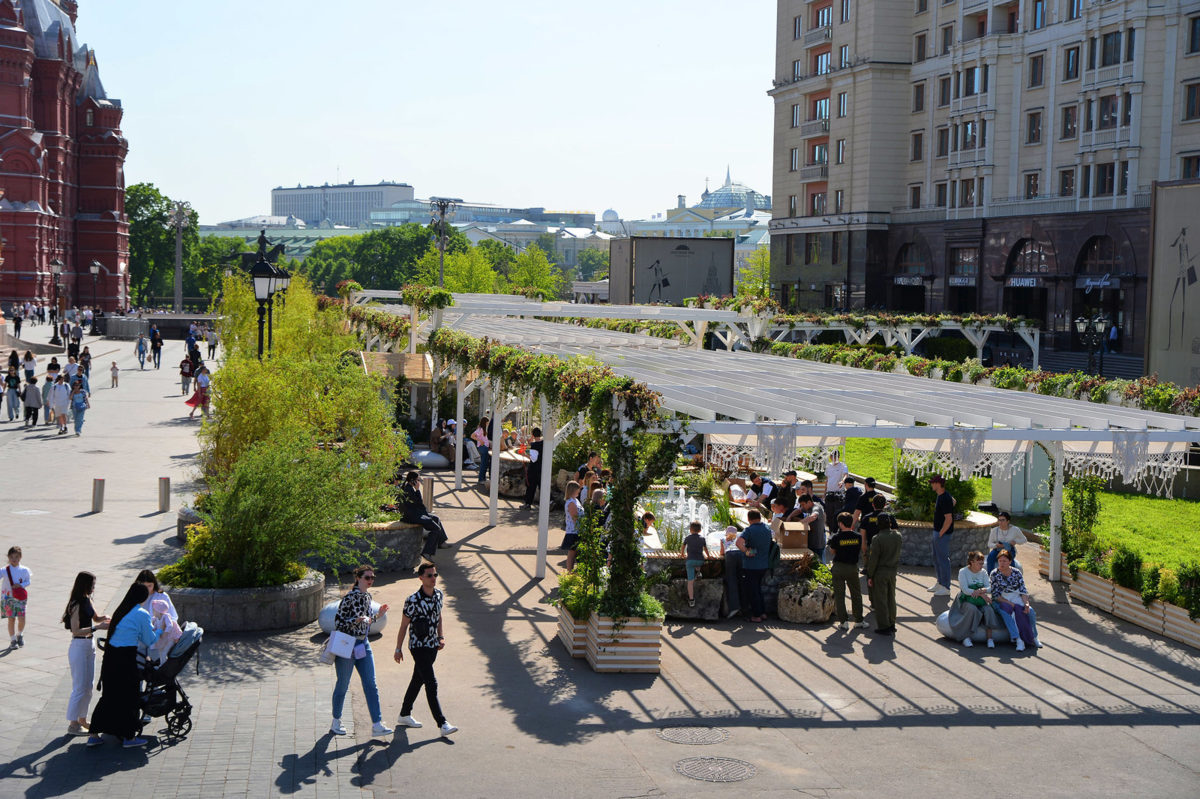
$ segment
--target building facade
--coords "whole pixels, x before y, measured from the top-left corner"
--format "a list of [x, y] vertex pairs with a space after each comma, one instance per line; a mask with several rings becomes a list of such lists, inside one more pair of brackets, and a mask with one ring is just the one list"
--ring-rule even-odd
[[778, 9], [775, 103], [774, 216], [771, 223], [773, 275], [779, 297], [787, 306], [885, 307], [901, 311], [1011, 313], [1041, 320], [1051, 348], [1075, 348], [1072, 319], [1102, 310], [1118, 325], [1120, 347], [1140, 355], [1145, 335], [1149, 265], [1150, 192], [1153, 183], [1200, 174], [1200, 0], [895, 0], [779, 0]]
[[60, 303], [64, 306], [96, 305], [108, 310], [128, 304], [128, 226], [124, 211], [124, 160], [128, 147], [120, 128], [123, 112], [119, 101], [108, 98], [100, 81], [95, 52], [78, 42], [75, 29], [77, 3], [72, 0], [0, 0], [0, 190], [0, 234], [3, 238], [3, 262], [0, 266], [0, 301], [6, 305], [16, 302]]
[[316, 226], [327, 220], [334, 225], [353, 227], [364, 227], [368, 225], [371, 211], [403, 201], [412, 201], [414, 197], [414, 188], [408, 184], [385, 181], [377, 184], [357, 184], [352, 181], [345, 184], [314, 186], [297, 186], [293, 188], [275, 187], [271, 192], [271, 216], [294, 216], [311, 226]]

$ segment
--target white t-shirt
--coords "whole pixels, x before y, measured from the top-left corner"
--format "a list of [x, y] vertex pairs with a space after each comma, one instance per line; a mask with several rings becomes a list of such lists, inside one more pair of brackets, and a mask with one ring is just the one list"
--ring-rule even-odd
[[960, 589], [963, 593], [969, 596], [976, 590], [981, 588], [986, 591], [990, 589], [990, 579], [988, 573], [982, 568], [977, 572], [972, 572], [969, 567], [964, 566], [960, 571], [958, 577]]
[[[31, 583], [31, 572], [26, 566], [13, 566], [6, 560], [4, 566], [6, 568], [0, 569], [0, 592], [5, 596], [10, 596], [12, 593], [12, 587], [13, 583], [27, 588]], [[9, 579], [10, 570], [12, 575], [12, 583]]]
[[834, 493], [844, 491], [844, 481], [848, 474], [848, 467], [841, 460], [827, 464], [825, 471], [827, 482], [827, 492]]
[[1012, 544], [1014, 545], [1027, 543], [1027, 540], [1020, 528], [1010, 524], [1007, 530], [1003, 531], [997, 526], [992, 528], [989, 535], [988, 544], [988, 549], [993, 549], [999, 544]]
[[155, 592], [149, 596], [142, 606], [153, 618], [152, 602], [156, 600], [162, 600], [166, 602], [167, 606], [167, 614], [171, 619], [177, 623], [179, 618], [178, 613], [169, 596], [164, 592]]

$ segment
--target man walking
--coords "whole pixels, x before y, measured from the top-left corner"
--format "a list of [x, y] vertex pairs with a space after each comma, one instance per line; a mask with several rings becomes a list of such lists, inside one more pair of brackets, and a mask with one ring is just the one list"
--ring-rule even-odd
[[931, 541], [932, 553], [936, 576], [936, 582], [927, 589], [937, 596], [950, 596], [951, 571], [949, 559], [950, 539], [953, 530], [955, 499], [947, 493], [945, 486], [945, 478], [940, 475], [935, 475], [930, 478], [930, 484], [936, 495]]
[[888, 514], [881, 514], [878, 520], [878, 531], [872, 540], [868, 552], [866, 569], [869, 593], [876, 618], [876, 634], [891, 635], [896, 631], [897, 606], [895, 597], [897, 572], [901, 554], [902, 536], [894, 527], [894, 519]]
[[855, 626], [866, 629], [867, 625], [863, 617], [862, 595], [858, 565], [861, 548], [861, 536], [852, 529], [853, 515], [848, 512], [842, 512], [837, 516], [838, 530], [830, 539], [828, 545], [833, 552], [832, 576], [838, 630], [845, 632], [849, 629], [845, 600], [845, 590], [849, 587]]
[[411, 715], [416, 698], [423, 685], [430, 710], [444, 738], [452, 734], [459, 729], [446, 720], [439, 703], [434, 665], [438, 652], [445, 648], [445, 642], [442, 615], [444, 597], [442, 591], [436, 588], [437, 570], [435, 563], [424, 562], [418, 568], [418, 576], [421, 582], [420, 589], [407, 598], [404, 604], [402, 621], [398, 634], [394, 658], [397, 663], [403, 663], [403, 641], [406, 631], [410, 631], [409, 649], [414, 665], [413, 674], [403, 700], [398, 724], [412, 728], [424, 726]]

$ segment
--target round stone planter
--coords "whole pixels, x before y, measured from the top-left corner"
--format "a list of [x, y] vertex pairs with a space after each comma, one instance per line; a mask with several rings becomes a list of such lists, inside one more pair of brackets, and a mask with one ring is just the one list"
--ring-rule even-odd
[[182, 621], [194, 621], [210, 633], [257, 631], [283, 629], [305, 625], [317, 619], [321, 609], [326, 579], [323, 574], [310, 570], [303, 579], [280, 586], [233, 589], [210, 589], [166, 587]]
[[178, 542], [182, 545], [186, 545], [186, 529], [188, 526], [202, 522], [202, 520], [198, 513], [191, 507], [184, 505], [177, 511], [177, 532], [176, 537]]

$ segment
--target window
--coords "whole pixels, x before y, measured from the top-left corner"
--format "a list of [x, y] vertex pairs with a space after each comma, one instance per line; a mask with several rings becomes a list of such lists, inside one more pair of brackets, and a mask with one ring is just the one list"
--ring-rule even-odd
[[1064, 53], [1063, 81], [1076, 80], [1079, 76], [1079, 47], [1075, 46], [1066, 49]]
[[788, 198], [788, 213], [789, 217], [796, 217], [798, 209], [797, 199], [797, 195], [790, 195]]
[[823, 75], [830, 72], [831, 64], [831, 54], [828, 50], [824, 52], [818, 53], [814, 56], [814, 73], [818, 75]]
[[839, 189], [835, 191], [835, 213], [841, 213], [844, 209], [844, 190]]
[[800, 168], [800, 153], [798, 148], [791, 148], [790, 155], [790, 162], [789, 171], [794, 172]]
[[939, 78], [939, 107], [949, 106], [951, 98], [951, 79], [948, 77]]
[[793, 104], [791, 107], [792, 112], [791, 121], [791, 128], [799, 128], [803, 120], [801, 108], [801, 104]]
[[804, 76], [803, 64], [801, 60], [795, 60], [793, 63], [793, 80], [796, 81], [801, 80]]
[[850, 66], [849, 45], [841, 45], [839, 49], [839, 68], [846, 68]]
[[1046, 17], [1045, 0], [1033, 0], [1032, 13], [1032, 28], [1036, 30], [1044, 28], [1046, 24]]
[[1077, 137], [1077, 120], [1078, 106], [1067, 106], [1062, 109], [1061, 139], [1073, 139]]
[[1107, 33], [1102, 35], [1101, 52], [1101, 58], [1100, 67], [1106, 67], [1118, 64], [1121, 60], [1121, 31]]
[[1122, 126], [1128, 127], [1131, 125], [1132, 115], [1132, 96], [1130, 92], [1125, 92], [1122, 99]]
[[928, 11], [928, 0], [917, 0], [916, 7], [916, 13], [922, 13]]
[[1096, 66], [1096, 41], [1095, 37], [1088, 38], [1087, 59], [1087, 70], [1094, 70]]
[[1103, 130], [1114, 128], [1117, 126], [1118, 114], [1118, 100], [1116, 95], [1106, 95], [1099, 98], [1099, 114], [1097, 128]]
[[927, 274], [929, 270], [928, 260], [920, 247], [912, 243], [907, 243], [901, 249], [897, 257], [897, 272], [905, 274]]
[[1190, 120], [1200, 118], [1200, 83], [1193, 83], [1185, 86], [1185, 113], [1184, 120]]
[[829, 117], [829, 97], [823, 97], [813, 101], [812, 106], [813, 111], [812, 120], [827, 120]]
[[90, 127], [94, 125], [94, 109], [90, 108], [86, 110], [85, 117], [85, 126]]
[[811, 215], [823, 215], [826, 211], [826, 194], [823, 192], [817, 192], [810, 195], [810, 204], [809, 209]]
[[811, 158], [809, 163], [813, 165], [823, 165], [828, 163], [828, 146], [824, 143], [819, 143], [812, 146], [810, 153]]
[[1080, 197], [1086, 197], [1090, 196], [1091, 180], [1091, 168], [1087, 165], [1080, 166]]
[[1118, 274], [1124, 271], [1120, 254], [1113, 239], [1108, 236], [1102, 235], [1093, 237], [1086, 242], [1079, 255], [1076, 265], [1076, 273], [1097, 275], [1110, 274]]
[[1089, 132], [1093, 130], [1094, 108], [1094, 101], [1090, 99], [1085, 101], [1084, 108], [1084, 131]]
[[1016, 274], [1045, 273], [1051, 271], [1048, 255], [1043, 245], [1032, 239], [1022, 239], [1014, 248], [1007, 265], [1007, 272]]
[[1025, 199], [1035, 199], [1039, 194], [1039, 173], [1029, 173], [1025, 175]]
[[913, 85], [912, 102], [912, 110], [914, 113], [924, 111], [925, 89], [925, 83], [919, 83]]
[[815, 11], [814, 20], [814, 28], [830, 27], [832, 20], [832, 6], [825, 6]]
[[847, 116], [848, 112], [848, 94], [844, 92], [840, 92], [837, 99], [838, 105], [838, 117], [843, 118]]
[[851, 0], [841, 0], [840, 5], [840, 15], [839, 19], [840, 23], [847, 23], [850, 19]]
[[1129, 162], [1124, 160], [1120, 162], [1118, 172], [1118, 193], [1123, 195], [1128, 193], [1129, 177]]
[[1033, 55], [1029, 60], [1029, 88], [1035, 88], [1043, 85], [1043, 80], [1044, 54]]
[[914, 60], [917, 62], [923, 62], [926, 58], [926, 34], [922, 33], [915, 36], [915, 51]]
[[974, 206], [976, 201], [975, 186], [975, 181], [971, 179], [959, 180], [959, 207], [969, 207]]
[[801, 15], [793, 18], [793, 39], [797, 40], [801, 38], [803, 31], [803, 24]]
[[921, 207], [921, 185], [915, 185], [910, 187], [910, 196], [909, 200], [911, 209], [916, 209]]
[[962, 92], [963, 96], [974, 96], [982, 91], [981, 83], [982, 75], [982, 71], [976, 67], [968, 67], [962, 73]]
[[831, 234], [831, 248], [830, 259], [832, 264], [838, 264], [841, 257], [841, 246], [842, 232], [836, 231]]
[[911, 161], [919, 161], [923, 160], [923, 133], [918, 132], [911, 135]]
[[1095, 165], [1095, 187], [1094, 196], [1105, 196], [1114, 194], [1116, 167], [1115, 163], [1107, 163]]
[[1065, 169], [1059, 171], [1059, 195], [1063, 197], [1069, 197], [1075, 194], [1075, 169]]
[[807, 233], [805, 236], [805, 257], [804, 262], [806, 265], [816, 263], [820, 261], [821, 257], [820, 234], [814, 233]]
[[1134, 60], [1135, 50], [1135, 29], [1131, 28], [1126, 31], [1125, 61], [1130, 62]]
[[1191, 179], [1200, 178], [1200, 155], [1194, 156], [1186, 156], [1182, 158], [1181, 167], [1181, 177], [1184, 179]]
[[1079, 19], [1081, 15], [1082, 0], [1067, 0], [1067, 19], [1072, 20]]
[[978, 275], [979, 247], [959, 247], [951, 249], [951, 273], [957, 275]]
[[835, 146], [835, 164], [844, 164], [845, 160], [845, 139], [837, 139]]
[[1187, 53], [1193, 53], [1200, 52], [1200, 16], [1188, 18], [1188, 40]]
[[1042, 115], [1041, 112], [1032, 112], [1027, 116], [1026, 135], [1026, 144], [1036, 144], [1041, 142]]
[[978, 122], [973, 120], [962, 122], [961, 129], [962, 130], [960, 149], [965, 150], [976, 149], [978, 142]]
[[954, 42], [954, 32], [953, 25], [942, 27], [941, 32], [941, 54], [945, 55], [949, 53]]
[[935, 184], [934, 189], [935, 198], [934, 199], [934, 205], [937, 207], [946, 207], [947, 203], [947, 183], [943, 182]]
[[950, 135], [949, 128], [943, 127], [937, 130], [936, 135], [936, 157], [945, 157], [948, 155]]

